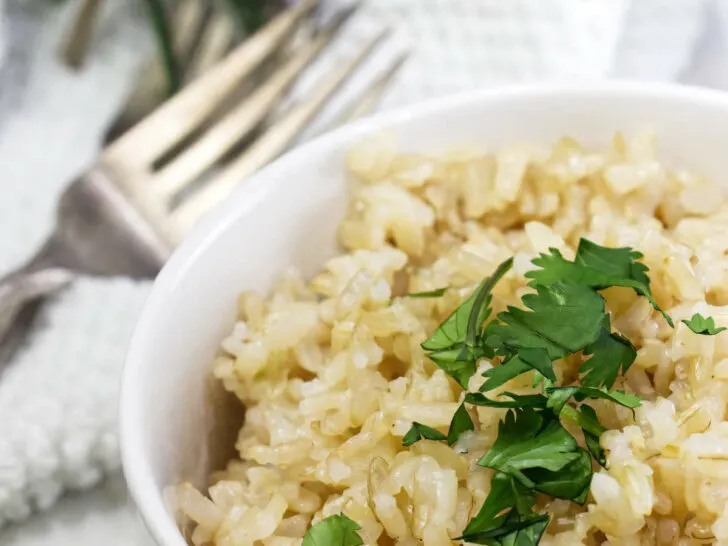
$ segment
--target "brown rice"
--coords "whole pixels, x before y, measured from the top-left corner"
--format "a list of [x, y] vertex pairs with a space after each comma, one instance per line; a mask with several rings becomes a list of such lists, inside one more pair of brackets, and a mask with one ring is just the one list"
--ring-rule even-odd
[[[517, 304], [527, 289], [524, 275], [536, 254], [554, 246], [571, 260], [580, 236], [606, 246], [631, 246], [644, 254], [656, 300], [678, 321], [697, 312], [714, 317], [718, 326], [728, 326], [728, 204], [717, 187], [690, 173], [668, 170], [656, 160], [654, 137], [646, 132], [628, 140], [617, 134], [610, 148], [598, 154], [565, 137], [551, 148], [521, 146], [490, 154], [475, 148], [434, 157], [399, 153], [393, 135], [377, 135], [350, 152], [348, 165], [355, 189], [348, 215], [340, 227], [340, 241], [347, 251], [325, 264], [320, 274], [307, 283], [294, 272], [286, 272], [267, 298], [250, 292], [239, 297], [239, 316], [214, 366], [214, 374], [246, 405], [248, 414], [236, 444], [241, 457], [216, 477], [207, 497], [187, 485], [179, 489], [180, 508], [196, 523], [191, 542], [221, 546], [298, 546], [309, 526], [340, 511], [359, 523], [365, 544], [448, 546], [457, 537], [488, 495], [491, 472], [475, 463], [495, 440], [504, 409], [471, 408], [477, 431], [465, 433], [454, 447], [426, 440], [404, 449], [401, 438], [415, 421], [446, 431], [464, 391], [426, 356], [420, 344], [504, 258], [515, 256], [514, 268], [494, 290], [495, 311]], [[609, 464], [595, 472], [587, 505], [542, 497], [538, 506], [554, 516], [540, 544], [678, 545], [728, 544], [728, 336], [695, 336], [682, 324], [671, 330], [645, 299], [624, 288], [605, 291], [613, 325], [639, 348], [636, 362], [616, 386], [645, 398], [635, 414], [614, 404], [594, 402], [599, 418], [611, 430], [601, 437]], [[408, 299], [403, 293], [453, 287], [438, 299]], [[530, 392], [530, 376], [513, 379], [503, 390]], [[559, 379], [573, 377], [575, 370], [564, 361], [555, 365]], [[471, 379], [471, 391], [484, 381], [479, 372]], [[481, 360], [480, 373], [492, 365]]]

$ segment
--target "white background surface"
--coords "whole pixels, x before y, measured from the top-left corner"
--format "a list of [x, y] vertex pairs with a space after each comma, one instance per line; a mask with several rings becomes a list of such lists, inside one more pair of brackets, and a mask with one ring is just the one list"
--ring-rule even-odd
[[[508, 0], [372, 0], [329, 57], [303, 80], [301, 90], [341, 54], [351, 50], [372, 28], [392, 19], [413, 46], [413, 55], [383, 104], [387, 107], [460, 90], [522, 81], [622, 77], [681, 81], [721, 87], [728, 86], [725, 33], [717, 3], [709, 0]], [[66, 496], [48, 512], [0, 530], [0, 544], [10, 546], [75, 546], [144, 544], [145, 540], [118, 474], [116, 407], [119, 375], [125, 344], [149, 286], [123, 280], [87, 280], [80, 283], [46, 310], [44, 325], [0, 384], [0, 519], [24, 517], [31, 508], [50, 506], [64, 490], [90, 486], [108, 473], [114, 478], [90, 494]], [[106, 2], [107, 10], [95, 46], [95, 54], [82, 74], [70, 73], [57, 63], [57, 48], [74, 6], [73, 2], [46, 12], [49, 0], [6, 0], [10, 23], [3, 34], [9, 42], [8, 58], [0, 72], [0, 203], [0, 267], [8, 268], [25, 258], [50, 230], [56, 198], [64, 185], [93, 160], [100, 146], [100, 135], [122, 103], [141, 61], [150, 50], [150, 40], [131, 2]], [[355, 88], [378, 68], [375, 60]]]
[[48, 512], [35, 516], [23, 524], [12, 526], [0, 535], [0, 542], [5, 546], [90, 546], [94, 545], [115, 546], [136, 546], [151, 545], [151, 540], [147, 537], [130, 504], [122, 477], [118, 474], [92, 492], [81, 494], [72, 494], [62, 500]]

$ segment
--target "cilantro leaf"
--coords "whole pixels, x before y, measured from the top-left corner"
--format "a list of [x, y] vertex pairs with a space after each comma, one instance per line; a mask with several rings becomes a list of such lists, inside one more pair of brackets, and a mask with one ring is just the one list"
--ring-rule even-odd
[[533, 376], [532, 381], [532, 387], [535, 388], [541, 386], [545, 389], [550, 387], [554, 385], [554, 382], [544, 377], [540, 372], [536, 371]]
[[464, 402], [474, 405], [481, 406], [503, 408], [512, 408], [512, 409], [529, 407], [532, 408], [546, 408], [547, 404], [547, 398], [541, 394], [525, 395], [520, 395], [508, 392], [501, 393], [512, 400], [496, 400], [490, 399], [479, 393], [467, 393]]
[[306, 533], [303, 539], [302, 546], [361, 546], [364, 542], [357, 532], [362, 528], [355, 522], [343, 514], [337, 514], [327, 518], [312, 526]]
[[[489, 278], [485, 279], [478, 291], [476, 292], [475, 301], [468, 320], [465, 342], [470, 347], [474, 346], [478, 339], [483, 324], [490, 314], [490, 303], [492, 300], [491, 292], [497, 282], [512, 268], [513, 262], [513, 258], [509, 258], [498, 266], [495, 271]], [[485, 313], [481, 312], [480, 309], [485, 309]]]
[[403, 447], [409, 447], [421, 439], [425, 439], [438, 441], [448, 439], [445, 435], [439, 431], [433, 428], [414, 421], [410, 429], [403, 437]]
[[440, 297], [444, 295], [448, 289], [448, 287], [442, 287], [437, 289], [407, 294], [407, 297], [413, 299], [418, 299], [435, 298]]
[[582, 428], [587, 448], [596, 461], [602, 466], [606, 466], [606, 460], [604, 452], [600, 445], [600, 436], [606, 430], [599, 421], [594, 409], [587, 405], [582, 405], [579, 410], [579, 423]]
[[519, 375], [533, 369], [552, 382], [556, 380], [551, 362], [584, 348], [595, 340], [606, 317], [603, 298], [589, 287], [555, 283], [548, 286], [536, 286], [537, 293], [524, 296], [522, 301], [531, 312], [511, 307], [487, 325], [484, 331], [485, 344], [497, 354], [506, 356], [504, 363], [485, 372], [486, 382], [480, 387], [481, 392], [491, 390]]
[[483, 356], [487, 356], [485, 352], [479, 347], [469, 348], [462, 343], [458, 346], [433, 352], [428, 355], [430, 359], [460, 384], [463, 388], [467, 388], [470, 378], [475, 374], [477, 367], [477, 360]]
[[486, 392], [494, 389], [502, 385], [508, 381], [532, 369], [531, 367], [516, 356], [502, 363], [487, 370], [483, 375], [487, 379], [480, 388], [480, 392]]
[[474, 430], [474, 424], [463, 402], [458, 408], [454, 414], [450, 425], [447, 437], [448, 445], [452, 446], [456, 443], [462, 433], [466, 431], [470, 431]]
[[[497, 546], [529, 546], [538, 544], [544, 532], [550, 521], [550, 517], [546, 514], [532, 514], [527, 517], [520, 518], [517, 523], [514, 529], [501, 538], [497, 538]], [[512, 512], [506, 522], [506, 526], [510, 526], [514, 516]]]
[[542, 254], [532, 262], [541, 268], [527, 273], [527, 277], [533, 279], [532, 286], [556, 283], [571, 283], [587, 286], [599, 290], [613, 286], [631, 287], [636, 293], [647, 298], [655, 310], [662, 314], [670, 326], [674, 326], [672, 319], [655, 301], [650, 290], [650, 281], [647, 275], [648, 267], [638, 261], [644, 255], [630, 248], [607, 248], [582, 238], [580, 242], [574, 262], [567, 261], [556, 248], [549, 248], [550, 254]]
[[490, 313], [488, 306], [490, 301], [490, 291], [512, 266], [512, 258], [502, 263], [491, 276], [484, 279], [470, 297], [451, 314], [426, 341], [421, 344], [422, 348], [429, 351], [435, 351], [450, 348], [457, 344], [465, 342], [469, 331], [475, 329], [486, 320]]
[[638, 407], [641, 403], [641, 399], [635, 395], [616, 390], [610, 392], [604, 387], [600, 388], [577, 386], [551, 387], [545, 389], [548, 399], [547, 407], [558, 414], [564, 415], [576, 423], [582, 428], [587, 448], [592, 457], [603, 467], [606, 463], [606, 458], [600, 444], [600, 435], [607, 430], [601, 425], [593, 408], [587, 405], [581, 405], [578, 410], [570, 407], [565, 409], [566, 403], [572, 397], [578, 402], [588, 399], [606, 399], [625, 407], [632, 408]]
[[498, 352], [524, 348], [545, 349], [552, 361], [582, 349], [593, 342], [598, 336], [605, 313], [604, 299], [590, 287], [573, 284], [557, 283], [536, 286], [536, 294], [527, 294], [521, 300], [530, 311], [511, 307], [505, 312], [498, 314], [498, 321], [491, 322], [485, 329], [486, 343], [490, 345]]
[[538, 544], [550, 520], [547, 514], [530, 513], [525, 516], [520, 516], [516, 510], [512, 509], [505, 516], [503, 522], [500, 526], [488, 530], [465, 535], [459, 537], [467, 542], [489, 546], [532, 546]]
[[479, 344], [482, 325], [490, 314], [491, 290], [512, 266], [512, 258], [502, 263], [491, 276], [484, 279], [472, 295], [448, 317], [428, 339], [421, 344], [422, 348], [431, 352], [428, 357], [459, 383], [463, 388], [467, 388], [469, 380], [475, 372], [478, 358], [490, 355], [490, 351]]
[[582, 505], [586, 499], [593, 474], [590, 453], [581, 448], [576, 448], [577, 457], [558, 471], [551, 471], [540, 468], [523, 471], [535, 484], [535, 490], [562, 499], [572, 500]]
[[[421, 345], [422, 348], [429, 351], [435, 351], [452, 348], [464, 342], [467, 328], [468, 319], [475, 303], [476, 296], [480, 288], [485, 281], [484, 280], [470, 297], [451, 313], [448, 317]], [[479, 309], [478, 312], [482, 313], [488, 309]], [[482, 318], [487, 319], [487, 315]]]
[[479, 389], [482, 393], [491, 390], [520, 375], [533, 369], [541, 377], [546, 377], [549, 383], [556, 381], [556, 377], [553, 368], [552, 362], [546, 350], [542, 348], [527, 348], [521, 349], [513, 356], [506, 359], [503, 363], [488, 370], [482, 375], [487, 379]]
[[694, 333], [701, 335], [715, 335], [727, 329], [726, 327], [716, 327], [712, 317], [704, 317], [698, 313], [696, 313], [688, 320], [683, 320], [681, 321], [689, 327]]
[[549, 407], [558, 413], [569, 398], [574, 397], [577, 402], [581, 402], [586, 399], [605, 399], [625, 407], [632, 409], [641, 406], [641, 400], [639, 396], [622, 391], [616, 390], [610, 392], [604, 387], [599, 388], [584, 386], [569, 386], [565, 387], [553, 387], [546, 389], [546, 393], [549, 398]]
[[491, 488], [489, 494], [479, 512], [468, 524], [463, 532], [463, 538], [500, 527], [507, 520], [503, 512], [507, 509], [513, 507], [517, 514], [525, 515], [529, 514], [536, 501], [535, 494], [524, 487], [510, 476], [501, 472], [496, 472], [491, 481]]
[[596, 387], [603, 385], [609, 388], [613, 385], [619, 372], [626, 373], [636, 358], [637, 352], [633, 345], [627, 339], [616, 333], [610, 333], [608, 329], [602, 329], [597, 340], [584, 349], [584, 355], [591, 356], [580, 368], [580, 373], [584, 374], [581, 379], [585, 386]]
[[552, 410], [555, 414], [560, 415], [564, 407], [572, 396], [573, 397], [579, 387], [565, 387], [563, 388], [549, 388], [545, 389], [548, 398], [547, 407]]
[[527, 476], [526, 471], [539, 468], [554, 472], [560, 470], [580, 457], [576, 440], [564, 429], [556, 415], [549, 411], [537, 411], [532, 408], [519, 408], [509, 412], [500, 424], [498, 437], [492, 448], [477, 463], [507, 474], [513, 477], [526, 487], [533, 489], [537, 484]]
[[[551, 495], [558, 498], [573, 500], [580, 503], [585, 501], [592, 476], [591, 458], [588, 452], [577, 445], [576, 441], [562, 426], [557, 415], [549, 411], [538, 411], [528, 407], [523, 407], [508, 414], [500, 426], [498, 438], [492, 448], [479, 462], [482, 466], [487, 466], [512, 477], [523, 487]], [[540, 395], [525, 395], [534, 399], [540, 397], [540, 404], [545, 404], [546, 398]]]
[[522, 347], [517, 354], [521, 361], [522, 361], [535, 370], [550, 381], [555, 382], [557, 379], [553, 369], [553, 365], [548, 353], [548, 351], [543, 348]]

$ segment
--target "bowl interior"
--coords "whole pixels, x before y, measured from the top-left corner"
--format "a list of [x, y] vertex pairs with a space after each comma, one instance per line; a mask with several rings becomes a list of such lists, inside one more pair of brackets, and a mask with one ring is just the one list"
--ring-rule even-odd
[[132, 342], [125, 371], [122, 395], [122, 437], [125, 472], [132, 492], [146, 522], [158, 543], [167, 546], [185, 544], [162, 501], [162, 488], [185, 479], [204, 486], [211, 469], [220, 467], [229, 456], [242, 411], [230, 400], [210, 377], [210, 365], [220, 342], [233, 325], [237, 294], [246, 289], [266, 290], [281, 270], [294, 266], [311, 276], [336, 249], [336, 227], [345, 210], [348, 192], [344, 168], [346, 150], [365, 134], [393, 128], [404, 151], [437, 151], [458, 144], [475, 144], [488, 149], [524, 141], [548, 143], [564, 135], [574, 136], [589, 146], [605, 146], [615, 130], [631, 131], [651, 126], [659, 136], [661, 156], [669, 164], [684, 166], [722, 182], [728, 165], [724, 148], [728, 138], [728, 100], [721, 94], [674, 87], [617, 84], [581, 87], [554, 87], [501, 90], [448, 98], [369, 119], [326, 136], [295, 151], [245, 182], [223, 206], [212, 214], [178, 250], [158, 278]]

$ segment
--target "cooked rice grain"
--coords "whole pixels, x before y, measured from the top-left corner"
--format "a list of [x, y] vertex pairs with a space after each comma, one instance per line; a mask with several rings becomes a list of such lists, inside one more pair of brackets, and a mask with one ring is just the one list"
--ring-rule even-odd
[[[470, 148], [436, 157], [397, 153], [393, 135], [373, 137], [351, 152], [348, 163], [355, 190], [349, 213], [340, 228], [340, 239], [347, 252], [325, 264], [319, 276], [306, 283], [294, 273], [286, 274], [267, 299], [248, 293], [239, 299], [239, 316], [215, 364], [215, 374], [249, 409], [236, 445], [241, 457], [216, 477], [207, 498], [188, 485], [180, 488], [179, 505], [196, 524], [191, 542], [221, 546], [298, 546], [310, 525], [342, 511], [359, 524], [365, 544], [449, 546], [484, 502], [492, 473], [475, 462], [494, 443], [503, 409], [470, 408], [477, 430], [464, 434], [453, 448], [426, 439], [404, 449], [401, 439], [414, 420], [445, 431], [464, 391], [425, 356], [420, 344], [504, 258], [515, 255], [514, 268], [494, 290], [495, 310], [518, 303], [527, 288], [524, 276], [536, 254], [554, 246], [572, 259], [580, 236], [606, 246], [631, 246], [644, 253], [656, 299], [677, 321], [697, 312], [714, 317], [718, 326], [728, 326], [728, 206], [720, 189], [689, 173], [668, 171], [656, 160], [654, 137], [646, 132], [628, 140], [617, 134], [611, 148], [600, 154], [587, 150], [565, 137], [551, 148], [520, 147], [493, 154]], [[543, 546], [580, 544], [663, 545], [728, 544], [728, 336], [693, 336], [683, 324], [671, 330], [646, 301], [625, 288], [605, 291], [614, 326], [639, 348], [637, 362], [616, 385], [646, 398], [635, 413], [612, 404], [595, 402], [600, 420], [612, 429], [601, 437], [609, 466], [596, 472], [586, 506], [542, 497], [538, 507], [554, 515], [542, 542]], [[402, 294], [451, 287], [441, 299], [407, 299]], [[530, 376], [513, 379], [503, 390], [529, 392]], [[575, 378], [575, 369], [563, 361], [556, 364], [558, 378]], [[471, 390], [483, 382], [479, 373], [471, 379]], [[479, 372], [492, 364], [482, 360]]]

